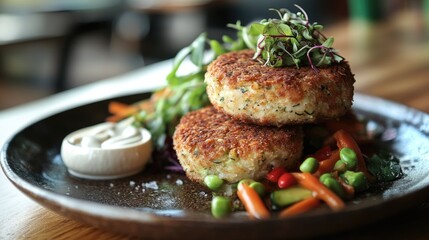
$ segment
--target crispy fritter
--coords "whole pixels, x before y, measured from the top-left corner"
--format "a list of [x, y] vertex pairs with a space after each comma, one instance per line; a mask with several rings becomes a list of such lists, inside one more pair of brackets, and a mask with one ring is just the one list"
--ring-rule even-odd
[[271, 168], [279, 166], [283, 166], [289, 169], [295, 168], [302, 153], [303, 143], [303, 134], [300, 126], [281, 127], [261, 126], [239, 122], [235, 121], [228, 116], [218, 111], [212, 107], [207, 107], [202, 109], [189, 113], [182, 118], [175, 131], [173, 138], [174, 145], [178, 158], [188, 177], [192, 180], [202, 183], [205, 176], [214, 174], [227, 181], [232, 183], [246, 178], [259, 179], [264, 177]]
[[294, 66], [290, 67], [274, 68], [263, 65], [258, 61], [252, 59], [254, 51], [250, 50], [244, 50], [236, 52], [232, 52], [221, 55], [209, 65], [205, 78], [207, 85], [207, 93], [212, 104], [219, 110], [235, 119], [260, 125], [268, 125], [281, 126], [291, 124], [298, 124], [313, 123], [342, 116], [351, 108], [355, 81], [349, 66], [346, 62], [337, 63], [327, 67], [321, 67], [315, 70], [308, 66], [301, 67], [298, 69]]

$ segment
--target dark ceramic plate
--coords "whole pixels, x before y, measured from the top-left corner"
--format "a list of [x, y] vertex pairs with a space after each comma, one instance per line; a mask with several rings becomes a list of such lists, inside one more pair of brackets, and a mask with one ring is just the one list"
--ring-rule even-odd
[[[357, 201], [349, 203], [345, 210], [337, 213], [324, 209], [288, 219], [272, 219], [264, 221], [249, 220], [244, 213], [238, 213], [231, 217], [219, 220], [212, 218], [208, 210], [212, 194], [203, 187], [188, 181], [184, 175], [163, 173], [147, 170], [135, 176], [119, 180], [95, 181], [77, 179], [69, 175], [59, 155], [61, 141], [65, 135], [77, 129], [101, 122], [108, 115], [107, 108], [108, 100], [94, 103], [62, 112], [28, 126], [12, 138], [4, 147], [2, 151], [1, 164], [6, 175], [17, 188], [44, 206], [66, 216], [91, 225], [111, 231], [149, 238], [164, 238], [173, 239], [186, 237], [190, 239], [216, 238], [223, 239], [241, 239], [244, 235], [249, 239], [316, 236], [354, 228], [385, 218], [408, 208], [426, 199], [429, 188], [429, 115], [392, 102], [356, 93], [355, 97], [354, 110], [377, 126], [384, 128], [387, 135], [381, 137], [380, 145], [394, 152], [400, 159], [405, 176], [397, 181], [374, 189]], [[149, 93], [118, 98], [114, 100], [131, 103], [148, 97]], [[313, 231], [307, 230], [310, 224]]]

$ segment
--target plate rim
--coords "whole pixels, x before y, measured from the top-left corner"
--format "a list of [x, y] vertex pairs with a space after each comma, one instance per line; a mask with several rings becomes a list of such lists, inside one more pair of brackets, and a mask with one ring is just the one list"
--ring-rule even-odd
[[[4, 173], [8, 180], [17, 188], [27, 196], [33, 199], [39, 204], [64, 216], [71, 217], [63, 212], [65, 211], [77, 211], [96, 218], [112, 219], [116, 221], [131, 221], [138, 224], [167, 224], [174, 222], [181, 224], [192, 224], [199, 223], [227, 227], [232, 227], [248, 225], [249, 226], [262, 223], [267, 224], [285, 224], [286, 222], [304, 220], [310, 217], [316, 217], [323, 218], [347, 214], [355, 214], [359, 211], [378, 208], [385, 209], [402, 201], [404, 203], [406, 198], [414, 198], [423, 199], [425, 191], [429, 191], [429, 176], [421, 180], [426, 182], [419, 188], [413, 190], [404, 195], [395, 196], [382, 200], [369, 203], [363, 203], [356, 205], [350, 205], [341, 212], [335, 212], [311, 213], [284, 219], [272, 218], [262, 221], [245, 220], [241, 219], [231, 218], [224, 219], [220, 221], [214, 218], [190, 219], [179, 217], [174, 217], [164, 216], [131, 208], [127, 208], [105, 204], [88, 200], [79, 199], [44, 189], [32, 184], [19, 176], [14, 172], [8, 163], [6, 153], [11, 141], [19, 134], [35, 124], [48, 118], [89, 104], [95, 104], [104, 101], [123, 97], [132, 96], [128, 95], [119, 96], [109, 99], [105, 99], [83, 104], [57, 112], [34, 121], [17, 131], [5, 141], [0, 153], [0, 162]], [[377, 97], [356, 92], [355, 95], [358, 100], [364, 98], [383, 102], [383, 104], [393, 105], [397, 108], [401, 108], [425, 116], [429, 121], [429, 114], [403, 104]], [[417, 202], [400, 205], [403, 208], [395, 210], [392, 214], [396, 214], [414, 205]], [[53, 209], [49, 203], [53, 204], [57, 207], [64, 210], [60, 211]], [[373, 218], [371, 222], [374, 222], [385, 217]], [[149, 93], [146, 91], [141, 93], [133, 94], [132, 95], [141, 95]], [[104, 211], [95, 211], [101, 207]], [[425, 132], [425, 136], [428, 137], [428, 132]], [[76, 220], [81, 221], [81, 219]]]

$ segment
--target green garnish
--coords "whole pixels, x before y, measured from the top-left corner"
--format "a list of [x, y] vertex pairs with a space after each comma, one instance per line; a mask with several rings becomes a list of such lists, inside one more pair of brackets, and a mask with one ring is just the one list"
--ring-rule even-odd
[[[206, 33], [201, 34], [188, 46], [179, 51], [174, 60], [172, 70], [167, 76], [167, 84], [166, 88], [169, 94], [159, 99], [156, 104], [154, 112], [150, 113], [143, 111], [136, 115], [134, 124], [148, 129], [151, 133], [157, 150], [164, 149], [166, 139], [174, 133], [175, 127], [182, 116], [188, 112], [199, 109], [209, 104], [204, 77], [208, 64], [220, 55], [227, 52], [245, 49], [246, 47], [242, 39], [242, 28], [239, 21], [233, 27], [237, 29], [237, 41], [224, 35], [222, 44], [216, 40], [209, 39]], [[178, 74], [179, 69], [183, 66], [183, 62], [188, 58], [194, 69], [192, 72], [182, 75]], [[211, 51], [207, 51], [207, 45], [209, 46]]]
[[403, 173], [401, 168], [399, 159], [387, 152], [382, 151], [378, 154], [373, 155], [372, 157], [368, 159], [367, 163], [367, 167], [370, 172], [377, 178], [377, 181], [382, 182], [392, 181], [399, 178], [403, 176]]
[[[179, 51], [174, 60], [172, 70], [167, 77], [167, 93], [156, 102], [155, 111], [150, 113], [143, 111], [136, 115], [134, 124], [148, 129], [151, 133], [157, 150], [164, 149], [166, 139], [174, 133], [175, 127], [182, 116], [186, 113], [209, 105], [204, 78], [208, 64], [222, 54], [232, 51], [236, 51], [244, 49], [255, 49], [255, 54], [254, 58], [262, 61], [265, 65], [273, 67], [296, 66], [310, 65], [314, 69], [320, 66], [325, 66], [335, 62], [339, 62], [343, 60], [332, 47], [334, 39], [325, 37], [320, 31], [324, 26], [316, 23], [310, 24], [306, 13], [300, 6], [294, 5], [301, 11], [295, 14], [286, 9], [275, 10], [279, 15], [281, 19], [265, 19], [258, 23], [252, 23], [247, 26], [242, 26], [240, 21], [226, 25], [237, 30], [237, 39], [224, 35], [221, 42], [208, 38], [206, 32], [202, 34], [188, 46]], [[177, 74], [185, 59], [189, 59], [194, 68], [192, 72], [183, 75]]]
[[[181, 50], [176, 56], [174, 60], [174, 64], [172, 70], [167, 77], [167, 87], [168, 94], [162, 97], [156, 102], [155, 111], [151, 113], [143, 111], [135, 116], [135, 124], [146, 128], [151, 132], [156, 148], [159, 150], [164, 147], [167, 136], [171, 136], [174, 132], [175, 127], [182, 116], [188, 112], [201, 108], [209, 104], [209, 101], [206, 92], [206, 85], [204, 82], [204, 76], [208, 62], [204, 62], [205, 54], [205, 45], [207, 41], [206, 34], [201, 34], [191, 45]], [[177, 73], [184, 60], [189, 57], [195, 69], [194, 71], [185, 75], [178, 75]]]
[[243, 39], [247, 47], [255, 50], [254, 59], [258, 59], [264, 64], [271, 67], [276, 67], [295, 66], [298, 68], [305, 65], [309, 65], [314, 69], [344, 60], [332, 47], [334, 41], [333, 37], [326, 38], [320, 31], [324, 28], [322, 25], [315, 23], [310, 23], [307, 13], [299, 6], [295, 5], [300, 11], [296, 13], [293, 13], [287, 9], [269, 9], [278, 12], [280, 19], [264, 19], [257, 23], [252, 23], [243, 30]]

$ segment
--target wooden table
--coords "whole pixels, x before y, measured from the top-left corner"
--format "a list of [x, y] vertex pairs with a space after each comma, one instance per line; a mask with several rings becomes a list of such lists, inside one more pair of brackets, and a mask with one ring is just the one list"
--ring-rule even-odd
[[[327, 28], [327, 35], [334, 35], [336, 39], [335, 45], [349, 61], [356, 78], [356, 90], [397, 101], [429, 113], [429, 42], [420, 29], [411, 24], [404, 27], [402, 22], [397, 22], [395, 17], [393, 20], [375, 25], [369, 25], [346, 22]], [[0, 141], [1, 146], [15, 132], [24, 126], [36, 120], [70, 107], [115, 96], [135, 93], [156, 88], [164, 84], [165, 75], [172, 62], [163, 62], [122, 76], [88, 85], [57, 94], [42, 100], [0, 112], [0, 124], [1, 128]], [[0, 176], [0, 239], [126, 239], [128, 237], [100, 230], [63, 217], [40, 206], [18, 191], [6, 178], [1, 171]], [[428, 239], [429, 233], [429, 204], [426, 203], [408, 211], [386, 219], [368, 227], [331, 236], [332, 239], [355, 238], [363, 239], [370, 237], [374, 238], [415, 239]]]

